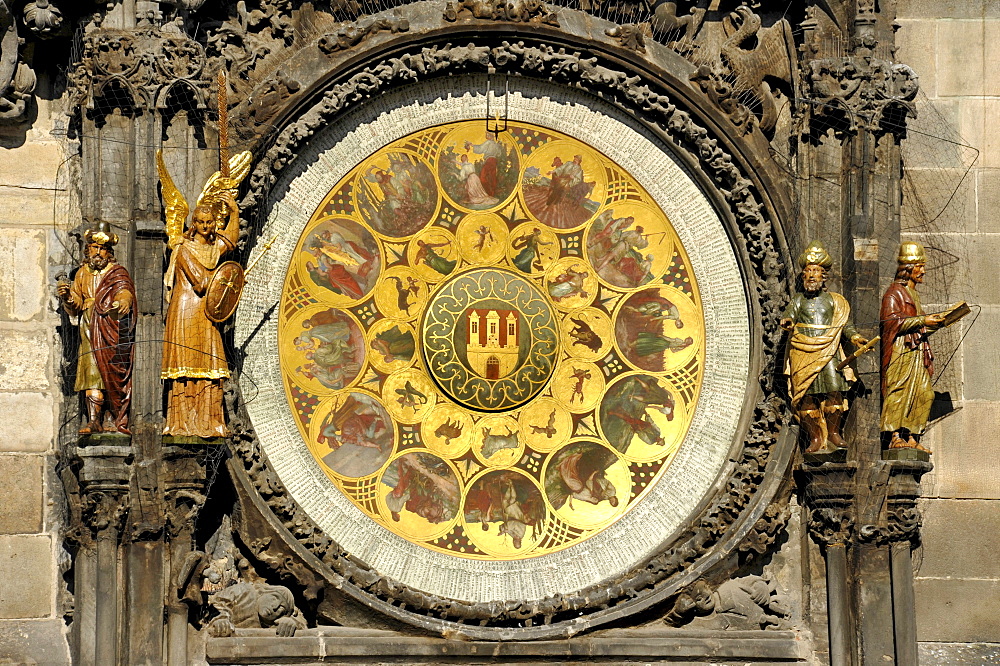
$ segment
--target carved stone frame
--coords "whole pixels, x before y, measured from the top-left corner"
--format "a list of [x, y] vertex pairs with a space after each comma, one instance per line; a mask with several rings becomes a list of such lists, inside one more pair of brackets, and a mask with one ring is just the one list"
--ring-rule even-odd
[[707, 575], [748, 539], [782, 485], [796, 441], [785, 427], [788, 415], [784, 399], [774, 390], [781, 336], [778, 321], [788, 293], [788, 254], [777, 212], [783, 200], [780, 185], [750, 164], [766, 158], [766, 142], [758, 132], [743, 140], [718, 110], [700, 108], [695, 92], [680, 76], [629, 53], [600, 44], [584, 55], [580, 41], [555, 28], [535, 26], [531, 36], [512, 43], [501, 39], [505, 35], [481, 29], [418, 36], [402, 36], [379, 47], [351, 55], [350, 61], [313, 86], [295, 107], [283, 110], [276, 121], [282, 128], [271, 137], [250, 179], [250, 190], [243, 203], [245, 214], [252, 216], [266, 206], [270, 188], [295, 159], [300, 146], [352, 106], [395, 86], [453, 74], [491, 70], [579, 88], [631, 113], [685, 165], [719, 213], [742, 268], [752, 324], [750, 374], [740, 426], [726, 466], [687, 524], [668, 539], [658, 553], [621, 575], [575, 593], [538, 599], [474, 604], [427, 594], [380, 575], [347, 553], [317, 527], [289, 495], [262, 452], [234, 381], [227, 390], [234, 460], [230, 465], [236, 484], [300, 564], [286, 565], [287, 574], [303, 565], [347, 597], [393, 619], [428, 630], [482, 640], [522, 640], [564, 638], [641, 611], [669, 599], [696, 580]]

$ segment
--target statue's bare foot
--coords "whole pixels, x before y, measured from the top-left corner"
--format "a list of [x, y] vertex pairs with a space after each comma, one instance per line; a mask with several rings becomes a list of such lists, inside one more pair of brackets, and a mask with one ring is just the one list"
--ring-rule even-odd
[[81, 435], [87, 435], [99, 433], [104, 432], [99, 422], [91, 421], [77, 432]]
[[923, 446], [914, 438], [910, 437], [907, 443], [908, 446], [917, 450], [928, 453], [932, 453], [931, 450]]
[[828, 443], [834, 448], [838, 449], [846, 447], [846, 444], [842, 438], [839, 434], [830, 434], [828, 439]]
[[893, 433], [890, 445], [889, 446], [890, 449], [911, 448], [910, 444], [905, 440], [899, 437], [898, 433]]

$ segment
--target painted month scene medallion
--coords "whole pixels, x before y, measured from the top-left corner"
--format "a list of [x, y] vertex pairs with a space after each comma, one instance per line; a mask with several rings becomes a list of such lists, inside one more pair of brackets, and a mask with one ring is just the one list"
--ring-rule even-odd
[[705, 365], [705, 315], [688, 255], [666, 214], [633, 176], [599, 151], [564, 133], [517, 121], [498, 136], [485, 133], [480, 121], [463, 121], [421, 130], [374, 151], [334, 184], [303, 228], [288, 267], [278, 312], [278, 348], [286, 398], [301, 437], [322, 477], [359, 511], [395, 538], [464, 560], [520, 560], [567, 549], [625, 519], [659, 481], [683, 445], [698, 402]]

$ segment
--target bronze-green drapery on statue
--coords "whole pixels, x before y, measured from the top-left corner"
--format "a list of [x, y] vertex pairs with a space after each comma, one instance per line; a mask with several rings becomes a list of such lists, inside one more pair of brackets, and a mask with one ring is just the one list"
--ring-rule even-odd
[[786, 355], [785, 371], [789, 378], [789, 389], [792, 405], [809, 441], [806, 453], [830, 452], [844, 446], [841, 430], [843, 416], [848, 407], [845, 394], [856, 379], [849, 365], [841, 369], [837, 367], [845, 357], [841, 348], [844, 337], [859, 347], [868, 342], [852, 325], [848, 301], [843, 296], [825, 289], [827, 271], [832, 264], [832, 259], [823, 246], [814, 240], [799, 258], [803, 291], [793, 296], [781, 320], [782, 327], [791, 332]]

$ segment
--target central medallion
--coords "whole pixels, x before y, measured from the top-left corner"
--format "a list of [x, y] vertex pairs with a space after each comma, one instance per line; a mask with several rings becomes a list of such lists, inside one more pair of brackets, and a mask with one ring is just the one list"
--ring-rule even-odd
[[445, 281], [429, 299], [424, 315], [421, 332], [423, 354], [429, 374], [443, 393], [458, 404], [476, 411], [500, 412], [514, 409], [528, 402], [545, 388], [555, 368], [559, 341], [558, 325], [552, 306], [533, 282], [512, 272], [496, 268], [482, 268], [468, 271]]

